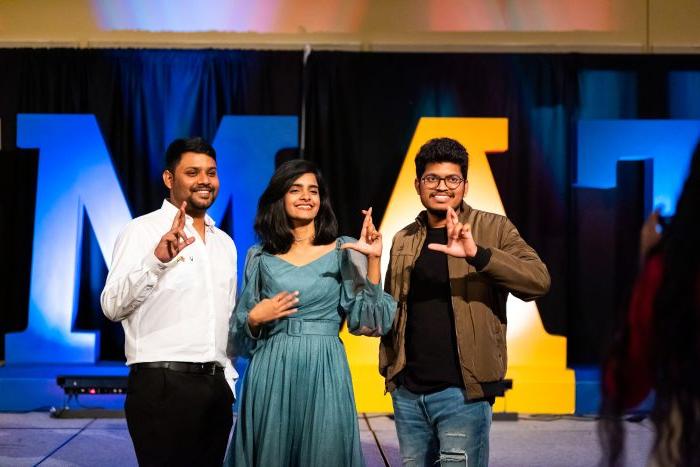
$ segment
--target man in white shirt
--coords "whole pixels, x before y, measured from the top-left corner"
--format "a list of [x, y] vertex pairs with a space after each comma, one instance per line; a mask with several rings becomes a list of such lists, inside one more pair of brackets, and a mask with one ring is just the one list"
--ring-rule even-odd
[[232, 239], [215, 225], [206, 212], [216, 198], [219, 188], [215, 149], [201, 138], [176, 139], [167, 149], [163, 181], [171, 193], [160, 209], [132, 220], [121, 233], [116, 242], [111, 266], [101, 298], [103, 312], [110, 320], [122, 322], [125, 334], [125, 352], [130, 370], [125, 408], [127, 423], [139, 463], [143, 466], [200, 465], [222, 465], [232, 421], [233, 383], [237, 375], [226, 355], [229, 317], [234, 306], [236, 289], [236, 250]]

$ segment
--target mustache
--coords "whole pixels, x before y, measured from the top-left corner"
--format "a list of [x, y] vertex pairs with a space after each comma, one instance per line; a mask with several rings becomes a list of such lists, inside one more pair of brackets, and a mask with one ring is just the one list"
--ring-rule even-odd
[[192, 188], [192, 191], [197, 191], [204, 190], [213, 191], [213, 189], [211, 185], [199, 185]]
[[432, 191], [429, 196], [444, 195], [442, 196], [446, 195], [452, 197], [454, 197], [454, 192], [452, 191]]

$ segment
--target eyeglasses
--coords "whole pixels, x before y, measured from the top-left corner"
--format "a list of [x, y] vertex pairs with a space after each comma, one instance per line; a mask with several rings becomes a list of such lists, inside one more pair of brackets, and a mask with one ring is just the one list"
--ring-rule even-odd
[[461, 183], [465, 181], [464, 179], [460, 177], [455, 175], [451, 175], [446, 177], [439, 177], [435, 175], [430, 174], [422, 177], [421, 180], [426, 188], [431, 189], [437, 188], [439, 186], [441, 181], [444, 181], [447, 188], [450, 189], [455, 189], [459, 187]]

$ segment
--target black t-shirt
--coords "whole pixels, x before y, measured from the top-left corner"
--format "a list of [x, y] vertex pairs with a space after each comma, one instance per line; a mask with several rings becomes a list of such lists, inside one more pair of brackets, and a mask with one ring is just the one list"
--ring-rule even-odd
[[445, 228], [429, 229], [425, 242], [412, 271], [408, 304], [405, 347], [407, 360], [406, 367], [401, 376], [401, 382], [411, 392], [422, 394], [434, 392], [450, 387], [464, 387], [460, 368], [450, 291], [447, 256], [443, 253], [427, 249], [429, 243], [446, 243], [447, 235]]

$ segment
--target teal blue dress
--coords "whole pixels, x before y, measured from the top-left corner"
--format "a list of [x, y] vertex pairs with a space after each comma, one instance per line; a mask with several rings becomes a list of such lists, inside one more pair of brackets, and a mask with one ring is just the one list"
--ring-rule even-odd
[[[340, 237], [334, 250], [303, 266], [296, 266], [255, 246], [249, 250], [246, 261], [244, 283], [231, 322], [230, 355], [250, 357], [244, 381], [234, 434], [226, 456], [225, 465], [246, 466], [364, 466], [352, 384], [344, 346], [338, 335], [343, 318], [353, 334], [380, 335], [391, 330], [396, 308], [396, 302], [378, 286], [366, 281], [366, 257], [360, 253], [339, 249], [342, 243], [355, 240], [348, 237]], [[253, 337], [247, 324], [248, 313], [260, 300], [271, 297], [282, 291], [300, 291], [298, 311], [290, 317], [269, 323], [262, 328], [258, 337]]]

